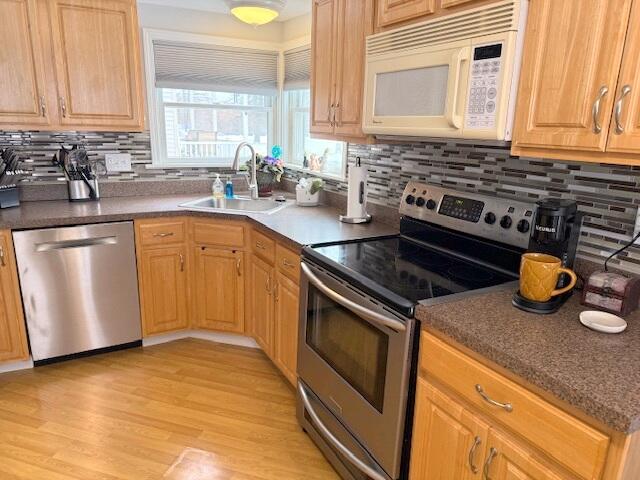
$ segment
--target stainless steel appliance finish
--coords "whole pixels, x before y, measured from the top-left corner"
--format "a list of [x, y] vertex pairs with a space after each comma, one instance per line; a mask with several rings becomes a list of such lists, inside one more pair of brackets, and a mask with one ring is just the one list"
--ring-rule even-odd
[[13, 233], [23, 301], [32, 354], [34, 362], [87, 351], [125, 344], [141, 340], [141, 327], [133, 226], [132, 222], [115, 223], [24, 231]]
[[282, 201], [278, 201], [271, 199], [252, 199], [248, 197], [240, 197], [215, 199], [211, 196], [179, 205], [186, 210], [212, 212], [217, 212], [236, 213], [240, 214], [247, 213], [260, 213], [269, 215], [278, 211], [290, 205], [290, 202]]
[[[364, 295], [322, 268], [306, 261], [302, 265], [301, 288], [301, 322], [298, 357], [298, 373], [303, 382], [299, 387], [299, 420], [308, 431], [312, 430], [325, 443], [340, 452], [347, 470], [355, 470], [377, 480], [398, 478], [400, 472], [406, 408], [413, 351], [414, 320], [400, 316], [370, 297]], [[332, 413], [352, 436], [350, 440], [340, 440], [340, 433], [330, 426], [335, 423], [316, 412], [324, 410]], [[318, 399], [316, 408], [311, 407], [308, 390]], [[362, 442], [357, 451], [347, 445]], [[350, 473], [348, 478], [360, 478]]]

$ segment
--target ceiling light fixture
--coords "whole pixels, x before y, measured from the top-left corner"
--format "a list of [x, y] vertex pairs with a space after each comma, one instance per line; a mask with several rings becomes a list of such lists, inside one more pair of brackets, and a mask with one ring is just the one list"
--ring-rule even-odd
[[263, 25], [272, 21], [279, 16], [286, 3], [286, 0], [225, 0], [225, 2], [234, 16], [243, 22], [254, 26]]

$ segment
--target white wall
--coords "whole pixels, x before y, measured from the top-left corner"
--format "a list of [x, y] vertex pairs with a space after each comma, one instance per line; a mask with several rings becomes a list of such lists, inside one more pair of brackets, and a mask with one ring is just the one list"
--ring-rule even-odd
[[311, 21], [312, 23], [311, 13], [293, 18], [285, 22], [281, 22], [282, 28], [282, 42], [288, 42], [303, 37], [309, 37], [311, 34]]

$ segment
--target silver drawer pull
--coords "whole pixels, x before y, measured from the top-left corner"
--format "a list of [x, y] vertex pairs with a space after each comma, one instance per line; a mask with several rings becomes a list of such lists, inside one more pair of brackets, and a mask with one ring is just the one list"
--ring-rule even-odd
[[615, 134], [620, 135], [624, 134], [625, 128], [622, 122], [621, 118], [622, 116], [625, 97], [631, 93], [632, 89], [630, 85], [624, 85], [621, 91], [620, 96], [616, 104], [614, 111], [614, 116], [616, 124]]
[[153, 234], [153, 237], [160, 238], [164, 238], [173, 236], [175, 234], [172, 232], [168, 232], [166, 233], [157, 233]]
[[478, 467], [474, 465], [474, 460], [477, 448], [481, 445], [482, 441], [480, 437], [476, 436], [473, 444], [469, 451], [468, 457], [468, 461], [469, 467], [473, 474], [477, 474], [479, 471]]
[[261, 242], [256, 242], [255, 244], [256, 248], [263, 250], [267, 249], [266, 248]]
[[609, 91], [608, 87], [602, 86], [598, 92], [598, 96], [595, 101], [592, 108], [593, 126], [593, 132], [599, 135], [602, 131], [602, 127], [600, 123], [600, 119], [601, 103], [603, 99]]
[[290, 263], [287, 259], [283, 259], [283, 266], [290, 268], [293, 268], [297, 265]]
[[509, 413], [513, 411], [513, 407], [511, 403], [502, 403], [494, 400], [489, 397], [485, 392], [483, 388], [480, 384], [476, 384], [475, 387], [476, 392], [488, 403], [492, 405], [503, 409]]
[[483, 470], [483, 480], [491, 480], [489, 475], [489, 471], [492, 463], [494, 459], [498, 452], [495, 448], [491, 447], [490, 451], [484, 465]]

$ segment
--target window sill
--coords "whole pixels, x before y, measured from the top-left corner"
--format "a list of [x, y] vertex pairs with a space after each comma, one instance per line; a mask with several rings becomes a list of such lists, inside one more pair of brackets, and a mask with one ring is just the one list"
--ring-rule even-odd
[[307, 169], [293, 165], [285, 165], [285, 169], [291, 170], [297, 172], [297, 173], [306, 175], [310, 177], [315, 177], [325, 179], [333, 180], [342, 182], [346, 182], [346, 176], [338, 174], [333, 174], [321, 172], [317, 172]]

